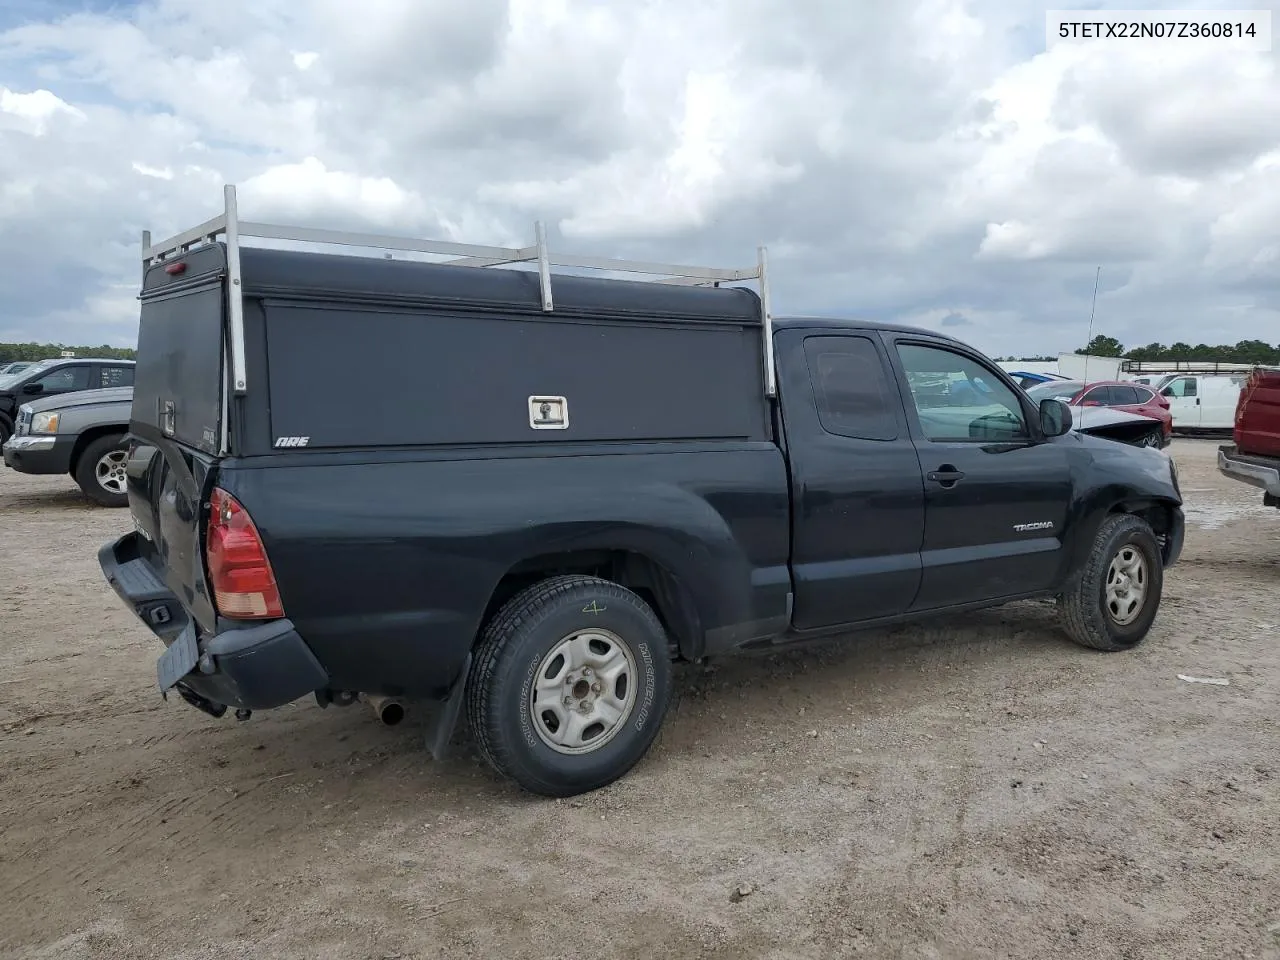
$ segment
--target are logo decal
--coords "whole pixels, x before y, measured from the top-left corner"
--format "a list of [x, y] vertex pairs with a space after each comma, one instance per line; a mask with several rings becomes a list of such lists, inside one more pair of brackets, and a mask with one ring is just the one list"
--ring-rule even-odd
[[275, 440], [274, 447], [279, 448], [294, 448], [305, 447], [309, 444], [310, 436], [282, 436]]

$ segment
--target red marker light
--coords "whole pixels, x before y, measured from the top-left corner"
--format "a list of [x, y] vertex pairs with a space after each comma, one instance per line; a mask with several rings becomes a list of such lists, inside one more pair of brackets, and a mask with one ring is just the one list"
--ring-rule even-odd
[[176, 262], [165, 266], [165, 272], [170, 275], [177, 275], [183, 273], [187, 266], [185, 262]]

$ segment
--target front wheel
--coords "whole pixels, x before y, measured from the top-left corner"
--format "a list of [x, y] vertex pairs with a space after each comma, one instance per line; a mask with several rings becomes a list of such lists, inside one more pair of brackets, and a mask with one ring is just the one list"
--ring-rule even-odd
[[1146, 637], [1157, 613], [1162, 593], [1163, 567], [1159, 545], [1149, 525], [1141, 518], [1126, 514], [1109, 515], [1101, 524], [1080, 576], [1063, 594], [1061, 604], [1064, 627], [1074, 641], [1084, 646], [1107, 652], [1127, 650], [1136, 646]]
[[606, 580], [584, 576], [555, 576], [528, 588], [507, 602], [485, 629], [479, 641], [466, 692], [467, 716], [482, 754], [496, 770], [532, 792], [547, 796], [565, 797], [597, 789], [623, 776], [645, 755], [656, 737], [669, 703], [672, 675], [665, 631], [650, 607], [633, 592]]
[[107, 507], [124, 507], [128, 505], [126, 469], [128, 450], [124, 435], [116, 434], [100, 437], [90, 442], [81, 453], [73, 469], [73, 477], [85, 495], [99, 505]]

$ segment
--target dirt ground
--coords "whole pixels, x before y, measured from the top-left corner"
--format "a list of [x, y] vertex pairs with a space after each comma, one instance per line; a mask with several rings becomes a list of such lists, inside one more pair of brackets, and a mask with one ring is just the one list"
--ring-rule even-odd
[[[1175, 441], [1190, 522], [1184, 557], [1168, 577], [1163, 607], [1150, 638], [1138, 651], [1107, 656], [1075, 647], [1054, 629], [1050, 605], [1024, 604], [781, 656], [682, 668], [676, 700], [656, 749], [621, 783], [576, 801], [537, 800], [497, 781], [470, 750], [441, 765], [427, 759], [416, 722], [383, 728], [364, 705], [321, 710], [309, 700], [241, 722], [213, 719], [155, 691], [157, 644], [106, 588], [95, 561], [98, 545], [130, 527], [127, 511], [90, 507], [69, 480], [0, 473], [0, 958], [287, 958], [570, 957], [1215, 958], [1280, 958], [1280, 511], [1262, 507], [1260, 493], [1217, 474], [1212, 441]], [[1229, 680], [1226, 686], [1184, 682], [1178, 675]]]

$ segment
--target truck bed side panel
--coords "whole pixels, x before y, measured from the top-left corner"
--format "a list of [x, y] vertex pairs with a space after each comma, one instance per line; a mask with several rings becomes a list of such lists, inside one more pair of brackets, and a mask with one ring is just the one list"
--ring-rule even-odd
[[[558, 552], [605, 548], [645, 554], [680, 579], [696, 603], [704, 631], [723, 643], [779, 632], [785, 627], [790, 591], [788, 493], [785, 463], [777, 447], [767, 442], [632, 445], [627, 448], [570, 445], [481, 453], [325, 454], [318, 451], [223, 463], [219, 482], [244, 504], [256, 521], [276, 572], [287, 614], [339, 687], [437, 697], [462, 663], [495, 587], [506, 572], [527, 558]], [[385, 689], [387, 677], [396, 677], [399, 689]]]

